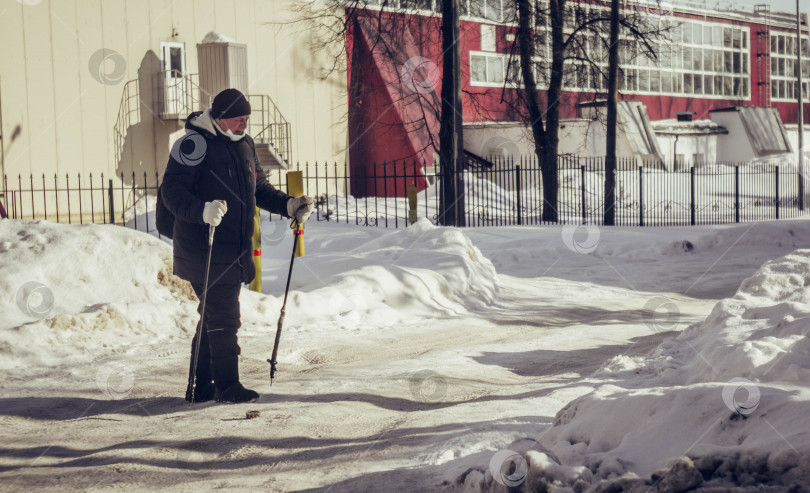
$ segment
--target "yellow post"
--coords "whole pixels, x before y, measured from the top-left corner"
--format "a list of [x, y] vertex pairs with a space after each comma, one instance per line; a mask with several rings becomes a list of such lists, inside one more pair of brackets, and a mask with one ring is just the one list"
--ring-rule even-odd
[[[287, 175], [288, 195], [295, 197], [299, 197], [304, 195], [303, 172], [299, 171], [289, 171]], [[297, 230], [293, 233], [299, 235], [296, 251], [296, 257], [304, 256], [305, 252], [304, 237], [304, 225], [299, 225]]]
[[253, 261], [256, 268], [256, 275], [254, 279], [249, 285], [249, 289], [258, 292], [262, 292], [262, 279], [261, 256], [261, 223], [260, 218], [259, 209], [257, 206], [254, 218], [253, 249]]
[[409, 220], [410, 224], [414, 224], [417, 220], [417, 187], [407, 187], [407, 193], [409, 208]]

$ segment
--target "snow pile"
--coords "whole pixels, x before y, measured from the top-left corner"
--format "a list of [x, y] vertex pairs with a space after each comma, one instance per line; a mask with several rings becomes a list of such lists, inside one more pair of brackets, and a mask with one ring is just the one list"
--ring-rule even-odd
[[26, 366], [46, 366], [92, 360], [99, 347], [123, 347], [153, 343], [179, 336], [187, 337], [189, 328], [196, 324], [195, 297], [188, 284], [171, 274], [171, 248], [156, 238], [118, 226], [100, 225], [71, 226], [37, 221], [1, 221], [0, 226], [0, 290], [0, 368], [8, 369]]
[[486, 469], [469, 470], [457, 480], [464, 491], [506, 491], [505, 486], [523, 487], [522, 491], [659, 491], [741, 491], [760, 485], [778, 486], [798, 491], [810, 483], [810, 388], [807, 383], [810, 372], [810, 286], [810, 250], [799, 250], [766, 264], [743, 283], [734, 297], [720, 301], [705, 321], [691, 326], [676, 338], [667, 340], [646, 357], [615, 356], [596, 376], [610, 382], [573, 401], [557, 413], [553, 426], [536, 441], [524, 440], [510, 445], [511, 455]]
[[203, 44], [214, 43], [236, 43], [236, 41], [222, 33], [216, 30], [212, 30], [207, 33], [203, 39], [201, 43]]
[[[117, 226], [97, 225], [74, 226], [32, 221], [0, 221], [0, 313], [0, 368], [7, 369], [29, 366], [44, 366], [92, 360], [102, 347], [106, 351], [121, 351], [174, 338], [190, 339], [197, 321], [196, 299], [188, 283], [171, 274], [172, 247], [150, 235]], [[491, 305], [498, 293], [496, 270], [460, 229], [437, 228], [424, 219], [408, 229], [382, 234], [348, 251], [325, 252], [297, 260], [288, 304], [286, 324], [292, 332], [310, 333], [321, 328], [344, 328], [356, 332], [366, 330], [375, 331], [409, 319], [457, 314]], [[243, 329], [273, 332], [282, 299], [243, 290], [241, 296]], [[281, 269], [286, 280], [287, 262]]]
[[494, 267], [471, 242], [467, 235], [459, 229], [436, 227], [427, 220], [421, 220], [409, 228], [384, 234], [348, 251], [322, 252], [308, 260], [305, 268], [296, 267], [294, 278], [297, 292], [291, 295], [290, 302], [294, 308], [288, 310], [291, 322], [298, 325], [328, 325], [355, 329], [359, 326], [382, 327], [420, 316], [432, 317], [466, 312], [470, 309], [484, 308], [492, 304], [498, 294], [497, 275]]

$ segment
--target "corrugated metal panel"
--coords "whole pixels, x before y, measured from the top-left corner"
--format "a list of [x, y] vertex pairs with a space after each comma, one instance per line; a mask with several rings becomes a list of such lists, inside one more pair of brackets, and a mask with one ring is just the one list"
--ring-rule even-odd
[[246, 94], [248, 89], [247, 76], [247, 45], [239, 43], [205, 43], [197, 45], [199, 70], [199, 76], [201, 93], [200, 98], [202, 107], [210, 107], [213, 96], [226, 88], [235, 88]]

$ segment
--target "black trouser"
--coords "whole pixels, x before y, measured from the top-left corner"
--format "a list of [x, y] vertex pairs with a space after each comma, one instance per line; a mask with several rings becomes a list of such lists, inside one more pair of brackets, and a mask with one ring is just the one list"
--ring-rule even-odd
[[[213, 381], [220, 392], [239, 381], [238, 366], [238, 356], [241, 351], [237, 341], [237, 333], [241, 324], [240, 317], [239, 295], [241, 290], [241, 283], [229, 284], [216, 283], [208, 287], [205, 310], [204, 325], [201, 331], [200, 350], [197, 367], [197, 386], [207, 385]], [[202, 284], [192, 283], [192, 287], [200, 301], [197, 311], [201, 314], [203, 289]], [[193, 340], [189, 378], [190, 383], [196, 345], [196, 334]]]

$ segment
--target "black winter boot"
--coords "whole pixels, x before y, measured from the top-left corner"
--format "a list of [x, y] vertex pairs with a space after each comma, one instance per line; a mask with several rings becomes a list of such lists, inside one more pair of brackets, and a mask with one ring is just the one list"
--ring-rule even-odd
[[232, 350], [226, 347], [216, 346], [212, 347], [212, 357], [211, 362], [216, 390], [214, 398], [217, 402], [244, 403], [255, 401], [259, 396], [257, 392], [245, 388], [239, 381], [238, 358], [240, 351], [237, 344], [236, 348]]
[[250, 389], [246, 389], [241, 383], [236, 382], [222, 392], [218, 392], [215, 398], [217, 402], [238, 403], [246, 403], [253, 402], [258, 399], [259, 395], [258, 393]]

